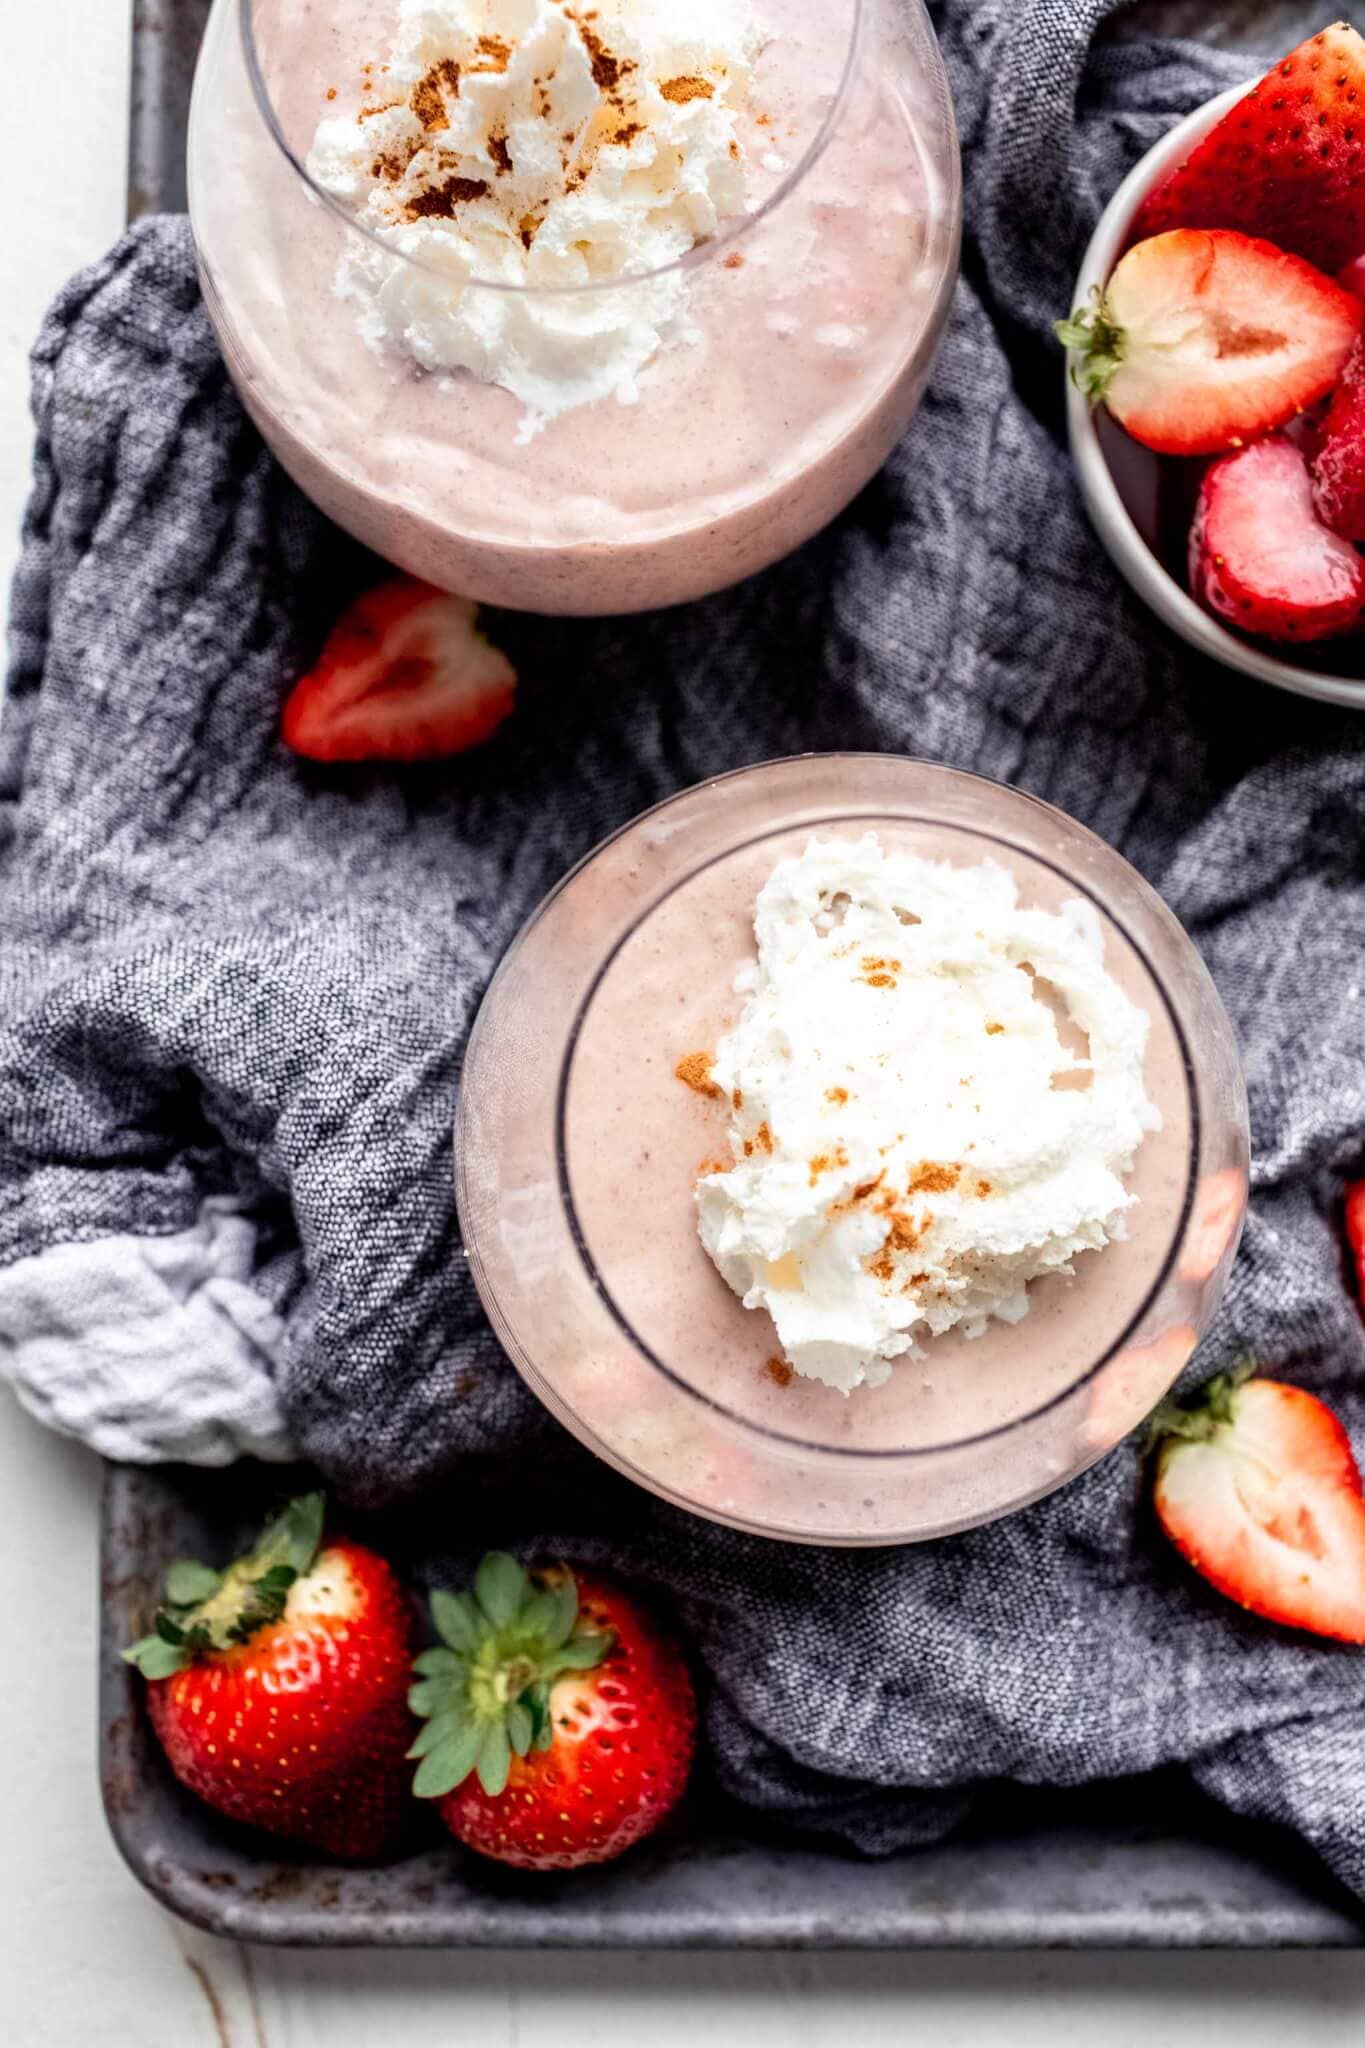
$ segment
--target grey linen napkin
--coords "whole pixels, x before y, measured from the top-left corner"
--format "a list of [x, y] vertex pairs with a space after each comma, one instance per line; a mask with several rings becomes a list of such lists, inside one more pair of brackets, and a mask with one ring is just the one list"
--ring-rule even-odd
[[499, 621], [524, 678], [520, 715], [491, 748], [435, 771], [321, 773], [288, 757], [276, 738], [281, 691], [371, 566], [307, 507], [266, 455], [230, 391], [200, 302], [185, 222], [147, 221], [63, 292], [36, 347], [37, 477], [14, 599], [12, 683], [0, 745], [0, 1346], [21, 1396], [49, 1419], [126, 1458], [307, 1455], [355, 1505], [423, 1508], [428, 1560], [438, 1574], [467, 1560], [471, 1503], [489, 1541], [555, 1536], [670, 1592], [710, 1673], [709, 1738], [723, 1783], [753, 1805], [881, 1852], [941, 1833], [992, 1779], [1072, 1785], [1176, 1762], [1232, 1808], [1289, 1824], [1365, 1894], [1365, 1662], [1242, 1616], [1183, 1570], [1146, 1523], [1131, 1443], [1055, 1497], [994, 1527], [910, 1551], [804, 1552], [722, 1532], [635, 1493], [586, 1457], [535, 1407], [488, 1331], [458, 1250], [449, 1163], [452, 1109], [466, 1027], [494, 964], [537, 899], [598, 837], [659, 797], [710, 773], [806, 747], [908, 751], [1008, 779], [1081, 817], [1147, 873], [1196, 936], [1238, 1027], [1256, 1136], [1253, 1213], [1226, 1305], [1196, 1371], [1244, 1347], [1332, 1397], [1365, 1453], [1365, 1338], [1341, 1268], [1334, 1207], [1365, 1130], [1365, 725], [1200, 665], [1128, 597], [1084, 522], [1062, 441], [1060, 360], [1049, 336], [1095, 214], [1129, 164], [1178, 115], [1251, 67], [1178, 42], [1089, 45], [1102, 0], [949, 0], [937, 10], [964, 138], [968, 213], [963, 278], [936, 378], [906, 444], [835, 529], [748, 586], [673, 614], [594, 624]]

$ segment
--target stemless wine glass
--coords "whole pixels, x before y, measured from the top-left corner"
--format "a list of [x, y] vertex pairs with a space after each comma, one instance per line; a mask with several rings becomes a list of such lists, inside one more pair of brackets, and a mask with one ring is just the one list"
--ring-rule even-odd
[[[548, 290], [477, 281], [463, 287], [477, 299], [517, 293], [565, 326], [583, 309], [597, 322], [629, 319], [645, 293], [683, 289], [693, 340], [665, 342], [642, 369], [635, 403], [605, 397], [552, 419], [528, 439], [517, 399], [467, 372], [425, 373], [399, 348], [369, 346], [336, 279], [357, 250], [400, 271], [415, 261], [383, 244], [309, 177], [306, 160], [331, 96], [393, 49], [399, 0], [215, 0], [196, 77], [189, 141], [190, 208], [207, 302], [240, 395], [286, 470], [333, 519], [390, 560], [433, 583], [513, 609], [576, 614], [635, 611], [697, 597], [756, 572], [816, 532], [864, 485], [905, 430], [925, 384], [956, 274], [960, 213], [959, 155], [943, 67], [920, 0], [750, 0], [771, 41], [755, 70], [754, 104], [805, 21], [835, 50], [828, 76], [811, 77], [794, 114], [748, 151], [751, 208], [667, 270]], [[419, 262], [410, 281], [438, 297], [456, 288]]]
[[[1219, 1299], [1240, 1233], [1247, 1192], [1247, 1104], [1230, 1024], [1196, 949], [1159, 897], [1114, 850], [1051, 806], [977, 777], [895, 756], [810, 756], [742, 771], [677, 796], [629, 824], [572, 871], [529, 921], [494, 977], [474, 1028], [463, 1073], [456, 1131], [457, 1195], [469, 1266], [500, 1339], [533, 1390], [592, 1450], [657, 1494], [710, 1519], [787, 1540], [847, 1545], [915, 1541], [988, 1520], [1056, 1488], [1114, 1446], [1156, 1403], [1188, 1360]], [[726, 1109], [679, 1084], [675, 1063], [734, 1025], [736, 969], [753, 956], [753, 897], [780, 858], [800, 852], [812, 835], [855, 839], [869, 831], [887, 847], [968, 865], [991, 859], [1012, 870], [1022, 903], [1053, 911], [1069, 899], [1089, 900], [1100, 920], [1108, 971], [1150, 1020], [1144, 1082], [1164, 1121], [1135, 1155], [1126, 1236], [1031, 1284], [1027, 1316], [971, 1339], [954, 1330], [897, 1361], [886, 1385], [844, 1394], [787, 1370], [766, 1312], [745, 1311], [712, 1266], [697, 1237], [692, 1185], [709, 1160], [727, 1163]]]

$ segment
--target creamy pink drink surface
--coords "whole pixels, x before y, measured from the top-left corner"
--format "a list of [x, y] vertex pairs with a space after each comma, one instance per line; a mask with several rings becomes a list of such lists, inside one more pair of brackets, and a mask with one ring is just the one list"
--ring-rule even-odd
[[[1185, 1057], [1162, 997], [1139, 953], [1109, 919], [1103, 920], [1106, 970], [1149, 1019], [1144, 1082], [1163, 1124], [1141, 1142], [1127, 1186], [1138, 1202], [1127, 1214], [1128, 1237], [1077, 1257], [1074, 1276], [1050, 1275], [1029, 1285], [1029, 1312], [1019, 1324], [991, 1321], [983, 1336], [931, 1335], [894, 1363], [889, 1382], [847, 1393], [789, 1374], [768, 1313], [747, 1310], [721, 1278], [698, 1240], [693, 1184], [704, 1164], [729, 1164], [726, 1105], [683, 1084], [674, 1070], [689, 1054], [710, 1051], [738, 1018], [735, 971], [754, 957], [753, 901], [779, 859], [801, 852], [810, 835], [806, 830], [777, 834], [719, 859], [665, 898], [614, 954], [582, 1017], [570, 1061], [565, 1102], [565, 1183], [586, 1257], [640, 1346], [687, 1386], [752, 1424], [813, 1445], [890, 1452], [959, 1443], [1028, 1416], [1065, 1392], [1122, 1340], [1141, 1315], [1179, 1241], [1189, 1191], [1192, 1135]], [[962, 865], [995, 858], [1014, 872], [1022, 905], [1055, 911], [1077, 888], [1033, 858], [966, 832], [887, 821], [874, 828], [886, 853], [905, 851]], [[1151, 1361], [1159, 1392], [1179, 1368], [1168, 1347]]]
[[[682, 601], [740, 579], [784, 554], [826, 523], [864, 484], [903, 433], [923, 387], [956, 262], [955, 187], [938, 88], [896, 28], [864, 29], [864, 48], [825, 149], [768, 214], [694, 266], [687, 307], [698, 338], [663, 345], [642, 372], [635, 404], [604, 397], [550, 419], [530, 440], [517, 440], [524, 409], [510, 392], [469, 373], [425, 374], [400, 347], [371, 348], [334, 286], [345, 246], [357, 233], [313, 194], [268, 131], [242, 59], [235, 0], [218, 0], [200, 70], [190, 141], [191, 210], [209, 304], [235, 381], [262, 431], [296, 481], [337, 521], [406, 570], [484, 601], [541, 612], [619, 612]], [[252, 14], [263, 77], [285, 142], [302, 162], [323, 117], [354, 108], [395, 43], [397, 0], [256, 0]], [[837, 102], [855, 9], [821, 0], [752, 0], [768, 38], [740, 122], [749, 206], [760, 208], [801, 161]]]

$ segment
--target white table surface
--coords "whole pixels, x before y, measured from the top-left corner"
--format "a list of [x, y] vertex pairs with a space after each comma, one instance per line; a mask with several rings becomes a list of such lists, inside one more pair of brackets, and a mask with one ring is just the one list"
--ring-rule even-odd
[[[97, 1465], [83, 1450], [51, 1437], [0, 1395], [0, 1615], [0, 2042], [26, 2048], [391, 2048], [505, 2048], [541, 2039], [561, 2048], [669, 2048], [697, 2038], [752, 2048], [835, 2048], [856, 2031], [862, 2048], [917, 2041], [934, 2048], [1202, 2048], [1211, 2028], [1235, 2048], [1359, 2048], [1365, 2033], [1365, 1956], [752, 1956], [329, 1955], [246, 1949], [200, 1936], [164, 1914], [124, 1871], [102, 1823], [95, 1768], [95, 1684]], [[70, 270], [102, 249], [122, 225], [129, 0], [4, 0], [11, 207], [0, 233], [0, 567], [7, 582], [25, 490], [29, 436], [24, 355], [47, 299]]]

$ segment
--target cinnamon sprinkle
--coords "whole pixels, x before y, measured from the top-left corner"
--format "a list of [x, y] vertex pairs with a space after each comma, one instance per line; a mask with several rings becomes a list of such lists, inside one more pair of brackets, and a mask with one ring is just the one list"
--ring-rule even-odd
[[737, 270], [743, 267], [745, 259], [739, 251], [734, 251], [722, 258], [722, 267], [732, 270]]
[[831, 1154], [818, 1154], [809, 1160], [809, 1184], [814, 1187], [821, 1175], [835, 1168], [847, 1165], [848, 1161], [846, 1151], [840, 1146]]
[[766, 1361], [763, 1369], [769, 1378], [781, 1389], [790, 1385], [794, 1376], [793, 1368], [783, 1357], [773, 1356]]
[[998, 1022], [988, 1022], [985, 1027], [987, 1035], [999, 1035], [1005, 1032], [1005, 1026]]
[[703, 1096], [720, 1099], [722, 1092], [711, 1078], [711, 1070], [714, 1063], [714, 1054], [706, 1050], [685, 1054], [677, 1063], [674, 1070], [676, 1078], [695, 1092]]
[[714, 87], [711, 81], [699, 75], [687, 75], [673, 78], [660, 84], [659, 90], [664, 100], [677, 104], [684, 104], [697, 99], [708, 99], [714, 96]]
[[459, 97], [460, 69], [453, 59], [446, 58], [433, 65], [413, 88], [409, 104], [426, 131], [446, 126], [445, 89], [453, 97]]
[[957, 1184], [961, 1171], [960, 1167], [923, 1162], [912, 1174], [906, 1192], [912, 1196], [920, 1192], [943, 1193], [952, 1190]]
[[489, 135], [487, 145], [489, 154], [493, 160], [497, 176], [509, 174], [513, 168], [508, 142], [505, 134]]
[[845, 1104], [848, 1100], [848, 1091], [842, 1087], [835, 1087], [826, 1091], [826, 1099], [837, 1104]]
[[989, 1196], [992, 1192], [992, 1183], [984, 1179], [980, 1179], [977, 1183], [976, 1191], [978, 1196], [983, 1197]]
[[424, 218], [453, 219], [456, 206], [487, 196], [488, 188], [487, 181], [457, 176], [452, 176], [439, 187], [430, 188], [410, 200], [405, 209], [407, 220], [414, 221]]
[[618, 58], [609, 51], [590, 23], [597, 18], [595, 11], [583, 14], [566, 9], [569, 18], [576, 22], [589, 58], [593, 80], [600, 90], [610, 98], [617, 94], [622, 78], [637, 68], [632, 61]]
[[771, 1154], [773, 1147], [773, 1138], [766, 1120], [760, 1124], [755, 1136], [755, 1141], [766, 1153]]

